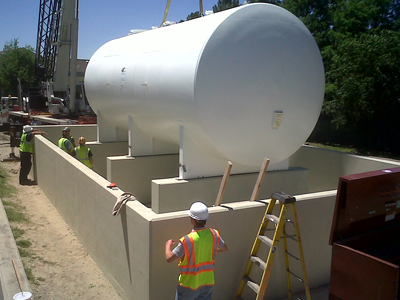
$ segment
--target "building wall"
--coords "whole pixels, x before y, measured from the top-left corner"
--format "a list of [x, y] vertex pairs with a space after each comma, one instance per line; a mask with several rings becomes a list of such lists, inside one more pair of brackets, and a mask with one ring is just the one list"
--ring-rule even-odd
[[[179, 272], [176, 263], [166, 264], [164, 253], [166, 241], [171, 238], [176, 241], [192, 229], [186, 210], [157, 214], [136, 200], [129, 202], [119, 216], [112, 216], [111, 211], [122, 190], [112, 190], [107, 188], [109, 181], [86, 167], [40, 135], [35, 140], [35, 166], [38, 184], [66, 221], [123, 298], [128, 299], [154, 300], [173, 298]], [[210, 212], [209, 226], [217, 228], [229, 247], [229, 252], [218, 253], [215, 268], [216, 275], [215, 299], [232, 299], [236, 291], [264, 212], [266, 208], [266, 200], [251, 202], [247, 201], [231, 202], [227, 196], [222, 206], [209, 208]], [[311, 289], [329, 282], [331, 249], [328, 243], [330, 232], [336, 193], [335, 189], [322, 192], [298, 195], [297, 208], [309, 280]], [[310, 186], [317, 190], [329, 185], [336, 187], [341, 172], [352, 172], [377, 167], [390, 168], [394, 163], [332, 153], [303, 146], [292, 161], [299, 167], [305, 160], [305, 166], [311, 169]], [[275, 299], [286, 295], [286, 282], [284, 274], [284, 263], [281, 254], [276, 257], [268, 289], [266, 299]], [[317, 165], [319, 176], [312, 170], [313, 160], [328, 163]], [[293, 287], [295, 291], [302, 288], [299, 284], [294, 282]], [[330, 178], [324, 173], [334, 173]], [[328, 179], [332, 181], [328, 184], [323, 181]]]

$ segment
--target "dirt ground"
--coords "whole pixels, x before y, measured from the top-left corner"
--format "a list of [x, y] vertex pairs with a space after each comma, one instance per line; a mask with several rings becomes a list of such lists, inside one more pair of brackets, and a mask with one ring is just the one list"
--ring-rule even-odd
[[[23, 208], [23, 212], [30, 222], [25, 224], [19, 222], [17, 226], [25, 231], [22, 238], [31, 242], [29, 249], [31, 255], [22, 258], [25, 266], [31, 268], [35, 280], [30, 282], [32, 293], [35, 300], [74, 300], [78, 299], [115, 300], [121, 299], [111, 284], [90, 256], [86, 250], [43, 192], [38, 186], [20, 186], [18, 181], [20, 162], [3, 162], [2, 160], [8, 157], [11, 152], [8, 135], [0, 132], [0, 166], [6, 170], [10, 177], [10, 183], [17, 188], [17, 195], [3, 200], [17, 203]], [[19, 157], [19, 149], [15, 148], [14, 153]]]

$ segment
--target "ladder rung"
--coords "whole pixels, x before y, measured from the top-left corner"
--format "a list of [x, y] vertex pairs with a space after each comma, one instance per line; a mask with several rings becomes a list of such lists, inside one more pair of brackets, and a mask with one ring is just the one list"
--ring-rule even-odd
[[286, 251], [287, 254], [299, 262], [301, 261], [301, 259], [290, 253], [291, 252]]
[[[289, 256], [299, 262], [304, 259], [301, 246], [301, 240], [299, 234], [298, 224], [295, 206], [296, 198], [282, 192], [272, 193], [272, 195], [255, 241], [253, 245], [252, 254], [245, 269], [245, 273], [241, 279], [240, 287], [236, 295], [236, 300], [244, 300], [241, 296], [246, 285], [257, 294], [257, 299], [263, 299], [265, 294], [267, 283], [269, 279], [271, 270], [279, 242], [281, 238], [285, 238], [284, 242], [286, 273], [288, 278], [288, 282], [289, 297], [294, 299], [303, 300], [291, 291], [290, 281], [290, 277], [293, 276], [305, 284], [306, 292], [308, 298], [309, 289], [307, 276], [305, 272], [304, 263], [302, 265], [304, 280], [289, 270]], [[262, 279], [260, 283], [256, 283], [249, 277], [253, 265], [260, 267], [263, 271]], [[265, 261], [256, 255], [259, 250], [260, 241], [270, 247], [268, 257]], [[300, 253], [294, 252], [298, 257], [287, 251], [288, 244], [286, 239], [291, 239], [297, 242]], [[286, 219], [289, 207], [292, 209], [294, 220]], [[272, 214], [276, 204], [279, 200], [279, 214]], [[287, 229], [287, 223], [293, 224], [295, 232], [291, 228], [290, 235]], [[274, 234], [270, 233], [267, 234], [266, 231], [274, 231]], [[269, 227], [269, 222], [275, 223]]]
[[270, 247], [272, 246], [272, 240], [269, 238], [263, 235], [259, 235], [258, 238], [261, 241]]
[[265, 262], [260, 258], [256, 256], [251, 256], [250, 259], [257, 265], [264, 270], [265, 270], [266, 262]]
[[297, 300], [304, 300], [297, 295], [298, 294], [293, 293], [292, 294], [295, 298]]
[[304, 280], [303, 279], [299, 277], [295, 274], [289, 270], [288, 271], [292, 276], [296, 277], [299, 281], [304, 282]]
[[243, 279], [246, 283], [248, 287], [249, 286], [257, 295], [258, 293], [260, 288], [259, 284], [255, 283], [250, 277], [247, 276], [243, 277]]
[[280, 223], [279, 222], [279, 218], [277, 216], [270, 214], [266, 214], [266, 218], [270, 221], [271, 221], [276, 224]]
[[288, 234], [284, 235], [280, 238], [284, 238], [291, 239], [297, 242], [297, 238], [296, 237], [298, 236], [294, 235], [286, 235]]

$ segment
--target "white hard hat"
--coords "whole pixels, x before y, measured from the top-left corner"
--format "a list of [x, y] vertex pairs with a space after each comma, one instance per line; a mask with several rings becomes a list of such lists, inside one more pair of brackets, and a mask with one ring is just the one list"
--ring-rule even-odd
[[26, 133], [28, 133], [32, 131], [33, 129], [31, 126], [27, 125], [26, 124], [23, 128], [23, 131]]
[[198, 220], [207, 220], [209, 216], [207, 207], [204, 203], [200, 202], [196, 202], [192, 204], [188, 213], [191, 218]]

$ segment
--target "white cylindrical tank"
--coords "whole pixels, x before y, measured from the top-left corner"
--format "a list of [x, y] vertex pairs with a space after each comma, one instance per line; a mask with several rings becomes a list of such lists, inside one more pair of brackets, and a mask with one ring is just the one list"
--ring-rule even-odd
[[266, 4], [249, 4], [201, 18], [174, 25], [132, 35], [110, 41], [97, 50], [90, 60], [86, 71], [85, 82], [87, 96], [94, 111], [99, 112], [113, 126], [124, 129], [128, 129], [128, 116], [132, 116], [133, 122], [148, 136], [179, 144], [179, 129], [182, 125], [186, 133], [197, 147], [209, 155], [243, 165], [259, 167], [265, 156], [274, 164], [289, 157], [303, 144], [313, 129], [319, 116], [324, 96], [324, 71], [320, 52], [312, 35], [301, 21], [291, 13], [277, 6]]

